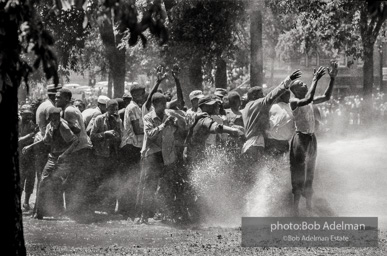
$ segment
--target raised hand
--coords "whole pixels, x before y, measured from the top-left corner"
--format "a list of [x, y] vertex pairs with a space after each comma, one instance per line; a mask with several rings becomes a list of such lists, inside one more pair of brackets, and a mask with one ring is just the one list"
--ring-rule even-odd
[[338, 65], [336, 61], [332, 61], [331, 63], [331, 67], [329, 69], [329, 67], [327, 68], [329, 76], [332, 78], [333, 76], [333, 78], [337, 76], [338, 72]]
[[175, 78], [177, 78], [180, 72], [180, 67], [176, 64], [174, 64], [173, 67], [172, 72], [172, 76]]
[[167, 76], [167, 73], [164, 66], [160, 65], [157, 67], [156, 68], [157, 79], [159, 83], [160, 82], [164, 80]]
[[317, 79], [318, 80], [325, 75], [325, 68], [321, 66], [320, 66], [317, 71], [314, 71], [314, 79]]
[[301, 77], [302, 72], [299, 70], [294, 71], [290, 76], [290, 79], [293, 80], [297, 79], [297, 78]]

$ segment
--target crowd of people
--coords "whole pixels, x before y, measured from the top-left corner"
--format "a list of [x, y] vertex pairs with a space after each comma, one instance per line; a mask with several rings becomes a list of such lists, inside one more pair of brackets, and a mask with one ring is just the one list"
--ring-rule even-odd
[[[298, 70], [288, 76], [281, 84], [264, 96], [262, 87], [253, 87], [248, 90], [246, 103], [237, 92], [216, 88], [214, 95], [205, 95], [199, 90], [192, 91], [189, 95], [192, 107], [187, 110], [179, 78], [179, 68], [174, 66], [171, 73], [176, 85], [176, 96], [165, 94], [159, 87], [167, 75], [162, 67], [157, 68], [157, 81], [149, 93], [139, 84], [131, 86], [130, 91], [121, 98], [111, 99], [102, 95], [97, 98], [98, 106], [88, 109], [81, 100], [72, 101], [71, 90], [50, 86], [47, 90], [48, 98], [39, 104], [25, 104], [20, 107], [19, 144], [21, 182], [25, 195], [22, 210], [30, 211], [36, 219], [65, 215], [76, 219], [88, 218], [97, 212], [118, 215], [144, 224], [157, 215], [175, 222], [195, 222], [200, 220], [200, 197], [191, 186], [190, 177], [196, 164], [211, 156], [211, 149], [228, 151], [237, 156], [236, 172], [254, 173], [259, 171], [257, 166], [264, 164], [265, 155], [289, 155], [292, 188], [294, 196], [293, 209], [297, 216], [300, 197], [305, 196], [308, 210], [312, 208], [313, 177], [317, 153], [316, 131], [326, 103], [331, 97], [337, 70], [337, 63], [333, 62], [329, 68], [320, 67], [314, 74], [312, 83], [309, 87], [299, 79], [302, 73]], [[326, 72], [332, 78], [323, 96], [314, 96], [318, 81]], [[33, 191], [36, 175], [38, 180], [35, 206], [30, 210], [30, 197]], [[246, 187], [252, 181], [245, 180]], [[317, 110], [316, 104], [324, 106]]]

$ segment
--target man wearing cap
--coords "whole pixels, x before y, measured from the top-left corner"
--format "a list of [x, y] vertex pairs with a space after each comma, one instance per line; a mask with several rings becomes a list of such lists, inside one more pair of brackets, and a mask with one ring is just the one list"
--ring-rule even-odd
[[84, 110], [82, 113], [84, 124], [86, 128], [86, 131], [89, 135], [90, 133], [91, 129], [91, 125], [89, 128], [90, 121], [94, 118], [106, 112], [106, 102], [111, 99], [106, 96], [102, 95], [100, 95], [97, 100], [97, 107]]
[[130, 217], [134, 218], [135, 211], [134, 210], [136, 202], [136, 196], [140, 173], [139, 169], [139, 165], [141, 157], [141, 149], [143, 144], [144, 128], [141, 107], [140, 107], [143, 102], [145, 91], [145, 87], [139, 84], [135, 84], [130, 89], [130, 93], [132, 97], [132, 100], [125, 110], [121, 143], [120, 148], [120, 158], [123, 166], [121, 172], [123, 182], [129, 182], [126, 186], [127, 190], [123, 194], [119, 200], [119, 213], [126, 217]]
[[202, 91], [200, 90], [194, 90], [189, 94], [189, 98], [191, 102], [192, 107], [191, 108], [187, 110], [187, 114], [192, 114], [198, 112], [198, 107], [199, 109], [198, 103], [200, 99], [204, 97], [204, 95]]
[[105, 212], [114, 213], [116, 204], [115, 184], [114, 179], [118, 178], [117, 174], [118, 168], [118, 150], [121, 139], [121, 129], [122, 123], [120, 118], [118, 115], [118, 102], [115, 100], [109, 100], [106, 105], [107, 112], [95, 118], [90, 135], [92, 141], [94, 146], [94, 153], [96, 161], [97, 161], [94, 180], [95, 180], [96, 190], [94, 194], [94, 203], [98, 202]]
[[124, 93], [122, 97], [122, 98], [124, 101], [124, 107], [128, 106], [130, 103], [132, 99], [132, 95], [131, 97], [130, 93]]
[[265, 145], [264, 139], [266, 136], [265, 131], [269, 125], [269, 110], [276, 99], [289, 89], [291, 82], [301, 76], [301, 71], [296, 70], [275, 88], [265, 96], [263, 94], [262, 87], [253, 87], [248, 90], [248, 99], [249, 101], [241, 112], [245, 128], [246, 141], [243, 146], [242, 153], [253, 162], [256, 162], [262, 156]]
[[70, 172], [68, 166], [69, 162], [69, 158], [79, 142], [77, 137], [70, 129], [65, 120], [61, 119], [61, 108], [52, 107], [48, 110], [49, 118], [49, 122], [46, 128], [46, 133], [43, 140], [26, 147], [23, 150], [23, 154], [27, 154], [31, 147], [32, 147], [43, 142], [50, 147], [48, 160], [42, 174], [42, 178], [39, 187], [36, 202], [36, 218], [41, 219], [45, 216], [57, 216], [63, 213], [64, 208], [63, 199], [64, 184], [68, 178]]
[[35, 180], [34, 157], [32, 151], [25, 155], [21, 154], [21, 150], [26, 146], [33, 144], [35, 135], [38, 130], [35, 128], [38, 128], [32, 120], [33, 116], [32, 106], [28, 105], [23, 105], [20, 109], [21, 118], [19, 122], [19, 137], [18, 144], [20, 164], [20, 175], [21, 187], [25, 192], [23, 207], [23, 211], [29, 211], [30, 209], [29, 203], [30, 197], [33, 192]]
[[68, 182], [66, 193], [66, 202], [67, 208], [70, 214], [80, 212], [80, 208], [84, 206], [88, 195], [85, 190], [87, 190], [91, 174], [91, 165], [90, 160], [92, 144], [89, 137], [86, 132], [81, 112], [70, 103], [72, 95], [71, 91], [67, 89], [61, 89], [57, 92], [55, 100], [56, 106], [62, 109], [62, 118], [67, 121], [69, 127], [78, 138], [79, 142], [75, 148], [73, 153], [69, 158], [70, 165], [68, 166], [71, 171]]
[[187, 136], [187, 145], [188, 157], [189, 161], [200, 161], [200, 159], [203, 155], [206, 149], [206, 141], [210, 134], [226, 133], [232, 136], [240, 136], [243, 134], [240, 130], [224, 125], [218, 123], [212, 119], [209, 115], [215, 115], [219, 110], [219, 100], [213, 96], [205, 96], [199, 100], [198, 105], [201, 111], [207, 114], [206, 116], [203, 116], [196, 120], [196, 121], [189, 132]]
[[222, 88], [216, 88], [214, 94], [214, 95], [218, 97], [222, 100], [223, 100], [223, 99], [228, 93], [228, 91], [226, 89]]
[[187, 110], [186, 115], [187, 113], [187, 119], [189, 126], [192, 126], [199, 117], [203, 115], [197, 111], [199, 110], [198, 104], [199, 100], [205, 96], [201, 90], [194, 90], [189, 94], [189, 98], [192, 106], [191, 108]]

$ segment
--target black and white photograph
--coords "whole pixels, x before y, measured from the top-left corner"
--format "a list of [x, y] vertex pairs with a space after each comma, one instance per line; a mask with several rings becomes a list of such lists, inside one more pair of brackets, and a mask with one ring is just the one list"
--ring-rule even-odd
[[0, 0], [0, 136], [2, 185], [4, 189], [2, 254], [22, 256], [91, 255], [312, 255], [387, 255], [387, 1], [361, 0]]

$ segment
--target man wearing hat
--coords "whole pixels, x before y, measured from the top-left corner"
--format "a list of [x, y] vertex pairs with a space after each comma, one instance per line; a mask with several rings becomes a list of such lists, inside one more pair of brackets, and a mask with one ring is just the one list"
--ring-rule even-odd
[[[49, 117], [48, 112], [49, 108], [55, 106], [55, 95], [58, 90], [61, 89], [61, 86], [54, 87], [56, 85], [52, 84], [47, 86], [47, 94], [48, 98], [40, 104], [36, 111], [36, 123], [39, 128], [39, 132], [35, 135], [34, 139], [34, 143], [41, 141], [45, 135], [46, 125], [47, 127]], [[48, 159], [49, 147], [42, 143], [38, 146], [34, 147], [35, 163], [35, 168], [37, 176], [37, 188], [39, 188], [39, 184], [41, 179], [41, 175], [45, 165]]]
[[228, 93], [228, 91], [226, 89], [222, 88], [216, 88], [214, 94], [214, 95], [218, 97], [222, 100], [223, 100], [223, 99]]
[[186, 115], [187, 113], [188, 125], [191, 126], [192, 126], [198, 118], [199, 118], [204, 115], [202, 113], [198, 113], [198, 108], [199, 110], [198, 104], [199, 100], [205, 96], [201, 90], [194, 90], [189, 94], [189, 98], [192, 106], [191, 108], [187, 110]]
[[90, 133], [91, 127], [89, 127], [90, 121], [94, 118], [106, 112], [106, 102], [111, 99], [106, 96], [102, 95], [100, 95], [97, 100], [97, 107], [84, 110], [82, 113], [84, 124], [86, 128], [86, 131], [89, 135]]
[[42, 136], [42, 138], [45, 134], [45, 127], [47, 126], [48, 122], [48, 109], [53, 106], [55, 105], [55, 95], [58, 90], [61, 89], [61, 86], [56, 87], [52, 84], [47, 86], [47, 94], [48, 98], [43, 102], [41, 103], [36, 112], [36, 122], [39, 127], [40, 132]]
[[132, 99], [132, 95], [131, 97], [130, 93], [124, 93], [122, 97], [122, 98], [124, 101], [124, 107], [128, 106], [130, 103]]
[[199, 100], [198, 105], [202, 113], [208, 114], [200, 117], [194, 124], [191, 128], [187, 137], [187, 150], [189, 161], [199, 161], [206, 149], [206, 142], [208, 138], [211, 134], [215, 134], [226, 133], [232, 136], [242, 136], [243, 134], [240, 130], [224, 125], [220, 124], [213, 120], [210, 116], [215, 115], [219, 110], [219, 102], [217, 98], [213, 96], [205, 96]]
[[31, 147], [32, 147], [43, 142], [50, 147], [48, 160], [43, 170], [42, 177], [37, 194], [36, 205], [36, 218], [41, 219], [45, 216], [58, 216], [62, 214], [64, 210], [63, 197], [64, 185], [64, 181], [67, 181], [70, 174], [70, 170], [68, 167], [70, 157], [78, 143], [78, 138], [71, 130], [65, 120], [61, 119], [61, 108], [52, 107], [48, 109], [49, 122], [46, 128], [46, 133], [43, 140], [26, 147], [23, 150], [23, 154], [27, 154]]
[[122, 123], [118, 113], [118, 102], [115, 100], [109, 100], [106, 105], [107, 112], [96, 117], [93, 124], [90, 135], [94, 148], [94, 153], [96, 162], [95, 177], [96, 184], [94, 195], [95, 203], [99, 203], [103, 210], [109, 213], [114, 213], [116, 204], [115, 184], [114, 179], [116, 177], [118, 169], [118, 150], [121, 140], [121, 129]]
[[21, 106], [20, 111], [21, 118], [19, 122], [19, 138], [18, 143], [19, 147], [20, 171], [20, 175], [21, 187], [25, 194], [23, 206], [23, 211], [30, 211], [29, 200], [34, 188], [35, 177], [34, 162], [34, 156], [32, 150], [26, 155], [20, 154], [22, 149], [26, 146], [33, 144], [35, 135], [38, 130], [35, 128], [38, 128], [32, 120], [33, 114], [32, 106], [26, 104]]

